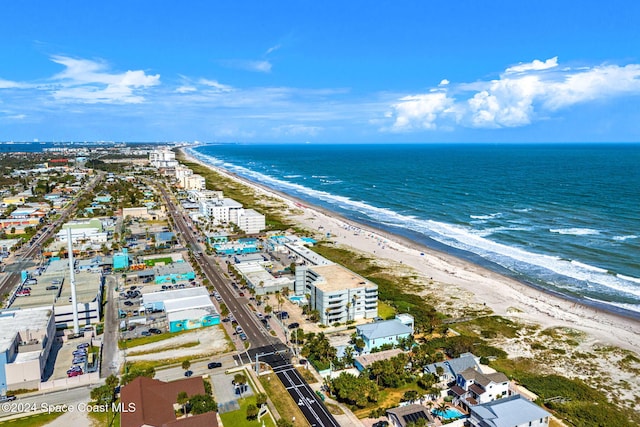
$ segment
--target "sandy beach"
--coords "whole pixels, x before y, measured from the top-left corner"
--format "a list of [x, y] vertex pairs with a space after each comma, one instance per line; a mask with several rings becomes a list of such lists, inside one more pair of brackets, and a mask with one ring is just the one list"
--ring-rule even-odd
[[[615, 347], [636, 353], [640, 347], [640, 322], [586, 306], [551, 295], [451, 255], [422, 247], [404, 238], [362, 226], [323, 209], [318, 208], [206, 164], [191, 156], [183, 150], [188, 159], [241, 182], [253, 188], [256, 192], [283, 200], [291, 210], [287, 214], [293, 221], [303, 227], [317, 232], [318, 237], [330, 232], [332, 240], [336, 243], [376, 258], [377, 262], [400, 274], [412, 275], [421, 286], [424, 295], [437, 295], [443, 301], [438, 310], [455, 318], [466, 308], [481, 310], [490, 309], [493, 313], [527, 325], [533, 325], [540, 330], [555, 328], [573, 337], [579, 336], [579, 346], [567, 349], [571, 351], [591, 352], [606, 347]], [[640, 379], [633, 380], [616, 366], [619, 359], [615, 350], [610, 358], [599, 354], [597, 365], [608, 372], [613, 380], [624, 378], [631, 383], [631, 396], [640, 390]], [[512, 357], [536, 357], [522, 339], [502, 343], [501, 347]], [[567, 376], [588, 377], [589, 373], [581, 371], [580, 367], [572, 367], [567, 353], [557, 364], [550, 364], [550, 369]], [[629, 397], [629, 393], [621, 393], [621, 397]]]

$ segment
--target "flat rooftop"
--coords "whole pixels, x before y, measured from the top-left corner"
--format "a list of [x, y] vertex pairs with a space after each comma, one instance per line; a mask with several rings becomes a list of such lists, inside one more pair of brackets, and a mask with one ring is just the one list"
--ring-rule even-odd
[[376, 284], [364, 278], [342, 266], [337, 264], [332, 265], [314, 266], [308, 268], [323, 277], [325, 279], [325, 283], [318, 284], [318, 287], [325, 291], [335, 291], [347, 289], [366, 288], [377, 288]]
[[192, 287], [188, 288], [156, 292], [143, 294], [143, 300], [142, 304], [152, 304], [158, 302], [164, 302], [170, 300], [202, 296], [209, 298], [209, 293], [206, 287]]
[[0, 310], [0, 352], [4, 352], [15, 340], [17, 334], [22, 331], [27, 329], [40, 330], [46, 330], [50, 318], [53, 314], [51, 307], [38, 307], [40, 308], [20, 309], [12, 309]]
[[[51, 262], [42, 274], [34, 277], [38, 283], [34, 285], [28, 285], [31, 289], [31, 295], [27, 296], [17, 297], [11, 307], [14, 308], [29, 308], [55, 305], [56, 306], [66, 306], [70, 304], [69, 298], [71, 297], [70, 276], [68, 266], [68, 260], [57, 260]], [[89, 303], [95, 300], [101, 288], [101, 283], [102, 277], [100, 273], [84, 272], [75, 272], [76, 296], [78, 303]], [[57, 290], [46, 290], [50, 286], [58, 286]], [[63, 283], [54, 283], [56, 280]]]

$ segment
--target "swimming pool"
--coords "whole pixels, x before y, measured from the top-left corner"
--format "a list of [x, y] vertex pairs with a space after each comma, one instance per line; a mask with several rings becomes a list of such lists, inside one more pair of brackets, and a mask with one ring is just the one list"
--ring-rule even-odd
[[301, 304], [302, 302], [302, 304], [306, 303], [306, 297], [304, 296], [295, 296], [295, 295], [289, 297], [289, 300], [294, 303]]
[[444, 411], [438, 410], [434, 410], [433, 409], [432, 414], [439, 416], [446, 420], [461, 418], [465, 415], [458, 410], [454, 408], [449, 408]]

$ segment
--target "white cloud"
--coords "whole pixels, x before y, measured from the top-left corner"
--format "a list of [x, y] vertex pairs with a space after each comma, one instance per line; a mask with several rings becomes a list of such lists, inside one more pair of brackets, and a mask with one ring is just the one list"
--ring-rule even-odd
[[575, 68], [565, 67], [559, 70], [556, 56], [543, 62], [538, 60], [509, 68], [496, 80], [444, 85], [444, 80], [427, 94], [417, 94], [401, 98], [393, 105], [390, 119], [394, 121], [390, 131], [405, 131], [423, 129], [437, 129], [452, 122], [460, 126], [476, 128], [492, 128], [525, 126], [539, 118], [580, 103], [613, 97], [640, 94], [640, 63], [623, 66], [609, 65]]
[[272, 68], [272, 64], [267, 60], [237, 60], [226, 60], [221, 62], [226, 66], [232, 68], [240, 69], [248, 71], [256, 72], [269, 73]]
[[188, 85], [184, 85], [179, 87], [175, 90], [175, 92], [183, 94], [185, 93], [189, 93], [196, 92], [197, 90], [197, 88], [193, 86]]
[[103, 62], [81, 59], [77, 59], [61, 56], [53, 56], [52, 61], [66, 67], [63, 71], [53, 76], [52, 80], [56, 87], [53, 91], [53, 95], [56, 99], [89, 103], [140, 103], [145, 100], [138, 90], [158, 85], [160, 81], [160, 75], [148, 75], [143, 71], [139, 70], [120, 73], [112, 73], [108, 71], [108, 66]]
[[505, 73], [509, 74], [512, 73], [519, 73], [531, 71], [539, 71], [557, 67], [558, 63], [558, 56], [542, 61], [536, 59], [529, 63], [521, 63], [518, 65], [510, 67], [505, 70]]
[[233, 87], [226, 85], [222, 84], [215, 80], [204, 79], [200, 79], [199, 82], [202, 85], [204, 85], [214, 89], [216, 93], [217, 92], [229, 92], [233, 90]]
[[446, 112], [453, 104], [453, 99], [447, 97], [446, 92], [435, 92], [427, 94], [408, 96], [400, 99], [400, 102], [393, 106], [396, 112], [393, 128], [395, 130], [428, 129], [434, 129], [437, 127], [436, 122], [440, 116]]
[[292, 136], [304, 135], [313, 136], [317, 136], [322, 129], [322, 127], [305, 125], [301, 124], [292, 124], [286, 125], [279, 126], [273, 129], [276, 134], [282, 134]]
[[278, 45], [273, 46], [268, 49], [267, 50], [264, 54], [265, 57], [276, 51], [281, 48], [281, 44], [276, 44]]
[[0, 89], [13, 89], [17, 88], [18, 89], [31, 87], [31, 85], [19, 82], [11, 81], [0, 78]]

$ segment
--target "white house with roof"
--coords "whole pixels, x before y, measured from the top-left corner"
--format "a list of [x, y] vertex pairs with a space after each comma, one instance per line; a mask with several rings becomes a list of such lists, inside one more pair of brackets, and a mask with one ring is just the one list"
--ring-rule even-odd
[[424, 366], [424, 373], [434, 375], [439, 382], [448, 383], [456, 380], [458, 374], [468, 369], [481, 370], [479, 362], [480, 358], [470, 353], [463, 353], [457, 358], [434, 363]]
[[487, 374], [483, 374], [480, 370], [469, 368], [457, 374], [456, 380], [456, 384], [449, 389], [455, 394], [454, 402], [464, 407], [468, 408], [472, 406], [489, 402], [506, 397], [509, 395], [509, 381], [504, 373], [498, 372]]
[[470, 426], [475, 427], [548, 427], [549, 423], [550, 414], [540, 407], [520, 395], [515, 395], [506, 398], [478, 405], [471, 407], [468, 421]]
[[[363, 340], [365, 345], [362, 353], [369, 353], [373, 350], [381, 347], [384, 345], [397, 345], [401, 340], [409, 337], [414, 331], [413, 327], [402, 322], [399, 318], [391, 320], [379, 321], [362, 325], [356, 327], [356, 335]], [[412, 315], [410, 319], [413, 321]]]

